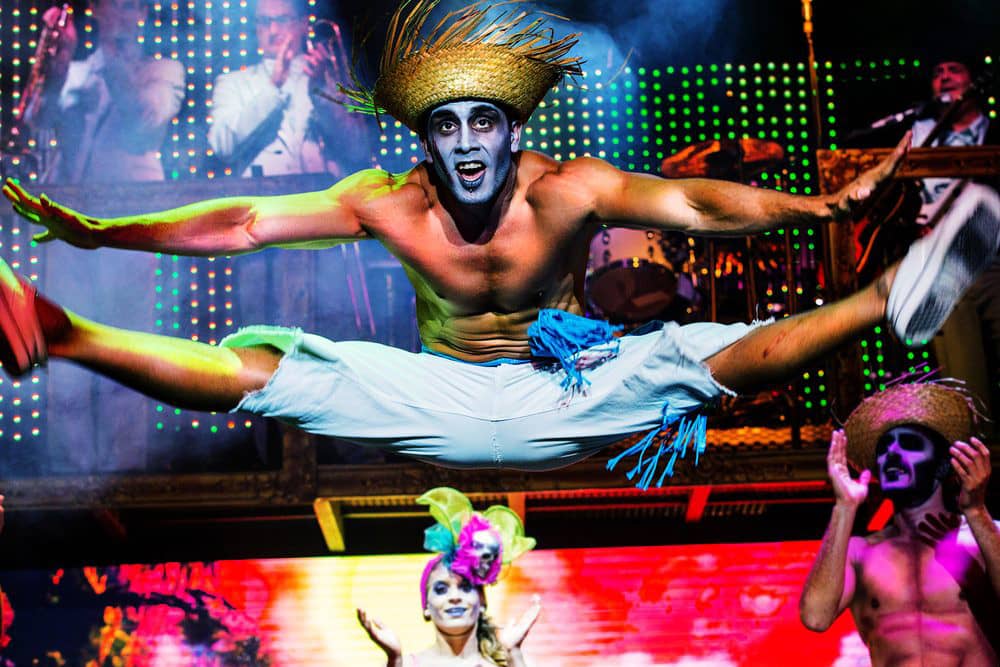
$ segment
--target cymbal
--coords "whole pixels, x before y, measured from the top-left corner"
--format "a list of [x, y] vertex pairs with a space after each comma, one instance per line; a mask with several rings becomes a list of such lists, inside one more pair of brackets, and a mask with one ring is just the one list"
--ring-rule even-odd
[[785, 156], [784, 151], [780, 144], [772, 141], [750, 138], [742, 138], [737, 140], [710, 140], [689, 145], [676, 153], [663, 159], [661, 166], [661, 173], [668, 178], [700, 177], [705, 176], [739, 180], [741, 175], [745, 177], [781, 164]]

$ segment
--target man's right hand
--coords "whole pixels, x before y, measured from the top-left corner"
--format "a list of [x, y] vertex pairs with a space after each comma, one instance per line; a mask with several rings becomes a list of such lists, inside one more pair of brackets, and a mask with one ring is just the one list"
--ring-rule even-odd
[[293, 48], [293, 36], [289, 35], [284, 41], [278, 51], [271, 77], [272, 83], [279, 89], [283, 86], [289, 74], [290, 64], [296, 53], [296, 49]]
[[847, 462], [846, 451], [846, 436], [843, 430], [839, 429], [833, 432], [830, 447], [827, 458], [828, 472], [837, 502], [857, 508], [866, 498], [868, 493], [868, 487], [871, 477], [871, 472], [867, 469], [863, 471], [857, 480], [853, 479]]
[[106, 225], [96, 218], [88, 217], [52, 201], [45, 196], [35, 197], [22, 188], [15, 179], [7, 178], [3, 187], [3, 193], [11, 202], [15, 211], [31, 222], [45, 227], [46, 231], [37, 234], [32, 238], [37, 242], [46, 242], [59, 239], [80, 248], [91, 249], [101, 246], [96, 239], [96, 233], [105, 229]]

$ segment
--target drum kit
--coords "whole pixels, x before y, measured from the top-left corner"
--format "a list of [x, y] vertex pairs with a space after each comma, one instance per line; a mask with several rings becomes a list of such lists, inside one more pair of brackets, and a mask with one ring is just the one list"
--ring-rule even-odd
[[[695, 240], [679, 234], [652, 230], [641, 230], [609, 226], [599, 231], [591, 242], [586, 287], [588, 306], [593, 315], [627, 326], [637, 325], [653, 319], [685, 320], [702, 312], [707, 297], [710, 319], [717, 319], [714, 276], [727, 274], [731, 256], [715, 252], [714, 244], [709, 243], [707, 252], [697, 252]], [[749, 183], [766, 171], [780, 170], [784, 163], [784, 151], [778, 143], [744, 137], [738, 140], [713, 140], [690, 145], [663, 160], [660, 172], [667, 178], [707, 177]], [[755, 298], [748, 293], [748, 308], [753, 309]]]

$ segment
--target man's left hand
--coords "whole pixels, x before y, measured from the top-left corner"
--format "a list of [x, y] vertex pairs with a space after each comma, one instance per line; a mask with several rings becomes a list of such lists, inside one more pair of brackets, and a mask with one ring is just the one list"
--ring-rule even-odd
[[871, 196], [875, 189], [890, 179], [907, 153], [911, 142], [911, 133], [907, 132], [890, 155], [885, 158], [876, 166], [862, 173], [844, 187], [834, 196], [834, 200], [830, 203], [832, 215], [835, 220], [844, 220], [857, 213]]
[[969, 510], [983, 507], [985, 503], [985, 497], [991, 470], [989, 449], [978, 438], [971, 438], [969, 444], [958, 440], [950, 447], [951, 465], [958, 476], [961, 483], [961, 487], [958, 498], [958, 507], [964, 513]]
[[310, 93], [315, 89], [331, 94], [336, 91], [336, 84], [334, 70], [334, 57], [329, 48], [324, 43], [320, 42], [315, 44], [311, 44], [304, 56], [305, 60], [303, 70], [309, 79], [309, 87]]

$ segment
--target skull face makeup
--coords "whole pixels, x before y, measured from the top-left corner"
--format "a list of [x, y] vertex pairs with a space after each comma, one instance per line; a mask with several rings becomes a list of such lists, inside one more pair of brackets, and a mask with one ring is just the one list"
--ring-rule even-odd
[[481, 516], [475, 515], [465, 525], [459, 535], [451, 567], [453, 571], [468, 578], [477, 584], [494, 583], [498, 577], [503, 553], [503, 545], [499, 534], [490, 523]]
[[916, 506], [925, 501], [937, 487], [940, 480], [938, 459], [934, 440], [925, 430], [912, 426], [903, 425], [892, 428], [881, 436], [877, 442], [875, 452], [881, 488], [894, 502], [903, 506]]
[[472, 536], [471, 549], [479, 564], [473, 570], [478, 577], [486, 579], [491, 570], [500, 553], [501, 546], [499, 538], [493, 531], [485, 529], [474, 531]]

